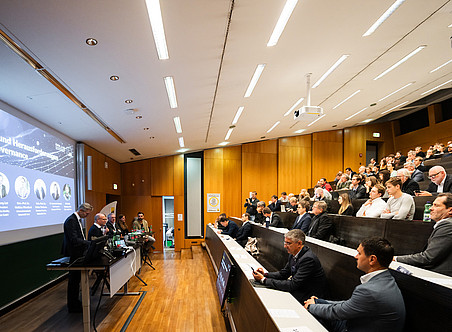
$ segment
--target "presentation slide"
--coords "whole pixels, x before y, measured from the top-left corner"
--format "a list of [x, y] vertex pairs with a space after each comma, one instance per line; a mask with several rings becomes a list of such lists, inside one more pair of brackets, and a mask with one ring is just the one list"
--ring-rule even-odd
[[62, 232], [64, 220], [75, 210], [75, 143], [55, 136], [0, 109], [0, 245]]

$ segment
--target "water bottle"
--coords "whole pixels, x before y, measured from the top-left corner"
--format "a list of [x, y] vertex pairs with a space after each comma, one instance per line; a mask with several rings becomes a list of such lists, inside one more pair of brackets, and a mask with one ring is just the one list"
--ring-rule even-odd
[[430, 209], [431, 205], [432, 205], [430, 201], [426, 201], [428, 202], [425, 204], [423, 216], [423, 221], [428, 222], [430, 222], [431, 221], [430, 216]]

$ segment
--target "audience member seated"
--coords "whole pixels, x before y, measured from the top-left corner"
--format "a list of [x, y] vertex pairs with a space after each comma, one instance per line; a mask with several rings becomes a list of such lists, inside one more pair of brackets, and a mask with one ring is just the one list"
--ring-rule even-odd
[[390, 177], [390, 172], [386, 169], [385, 169], [378, 172], [378, 182], [383, 185], [385, 185], [385, 184]]
[[355, 172], [349, 167], [348, 167], [345, 169], [345, 173], [350, 177], [348, 178], [352, 178], [353, 175], [357, 173]]
[[376, 161], [375, 158], [371, 158], [369, 162], [369, 166], [375, 166], [376, 165]]
[[421, 182], [424, 181], [424, 175], [421, 171], [416, 169], [415, 164], [414, 162], [408, 162], [410, 163], [405, 163], [404, 168], [406, 168], [410, 173], [412, 181], [413, 180], [417, 182]]
[[351, 190], [349, 196], [350, 194], [350, 199], [357, 199], [366, 198], [366, 190], [364, 186], [360, 184], [362, 180], [360, 175], [355, 174], [352, 178], [352, 182], [350, 188]]
[[280, 199], [279, 200], [282, 205], [286, 204], [287, 202], [288, 204], [289, 199], [287, 194], [286, 192], [282, 192], [281, 195]]
[[216, 219], [215, 222], [214, 227], [220, 229], [220, 230], [224, 229], [224, 228], [220, 222], [221, 219], [226, 218], [227, 218], [227, 215], [225, 213], [221, 213]]
[[336, 175], [335, 180], [334, 178], [334, 182], [337, 186], [338, 181], [339, 182], [342, 175], [343, 174], [342, 171], [339, 171]]
[[242, 216], [242, 226], [238, 229], [235, 240], [238, 243], [243, 247], [245, 246], [248, 240], [249, 239], [247, 238], [252, 236], [252, 227], [250, 222], [249, 221], [249, 217], [250, 217], [248, 213], [244, 213]]
[[256, 209], [257, 213], [254, 221], [257, 223], [264, 224], [265, 222], [265, 218], [263, 214], [263, 210], [265, 207], [265, 203], [264, 201], [260, 201], [257, 203], [257, 207]]
[[401, 180], [402, 184], [401, 191], [412, 196], [415, 196], [415, 193], [419, 191], [419, 184], [415, 181], [410, 178], [410, 173], [407, 169], [403, 168], [397, 171], [397, 177]]
[[298, 201], [296, 197], [291, 197], [285, 207], [286, 212], [291, 212], [296, 213], [297, 211], [297, 205]]
[[107, 221], [107, 217], [103, 214], [101, 213], [97, 213], [94, 218], [94, 223], [90, 228], [88, 232], [88, 240], [90, 241], [108, 234], [109, 230], [106, 226]]
[[311, 223], [311, 216], [308, 212], [309, 207], [310, 209], [310, 204], [307, 200], [303, 200], [298, 203], [297, 213], [298, 211], [298, 216], [297, 216], [293, 225], [292, 229], [301, 229], [304, 233], [308, 233], [309, 227]]
[[425, 156], [424, 160], [428, 160], [436, 158], [434, 156], [433, 150], [432, 149], [428, 149], [430, 150], [427, 150], [426, 157]]
[[328, 241], [330, 236], [333, 232], [334, 228], [332, 220], [329, 217], [327, 213], [327, 203], [323, 201], [318, 201], [313, 204], [312, 211], [314, 215], [312, 219], [310, 227], [307, 235], [311, 237], [326, 241]]
[[257, 202], [259, 202], [259, 200], [257, 197], [257, 192], [255, 191], [253, 191], [250, 198], [246, 198], [246, 203], [245, 201], [244, 207], [246, 208], [246, 212], [250, 214], [250, 220], [254, 221], [257, 213], [256, 207], [257, 209]]
[[324, 201], [326, 202], [332, 200], [332, 196], [331, 195], [326, 189], [322, 189], [321, 187], [316, 187], [314, 192], [314, 196], [310, 199], [313, 201]]
[[267, 207], [263, 209], [263, 214], [265, 218], [265, 223], [266, 227], [270, 226], [279, 228], [283, 228], [285, 227], [282, 221], [280, 216], [275, 213], [274, 213]]
[[414, 161], [414, 162], [416, 169], [422, 172], [424, 172], [428, 171], [428, 167], [424, 165], [423, 160], [424, 162], [424, 158], [420, 157], [416, 157]]
[[415, 157], [420, 157], [425, 158], [426, 155], [425, 154], [422, 150], [422, 147], [419, 146], [415, 148]]
[[391, 173], [389, 174], [390, 176], [391, 177], [397, 176], [397, 171], [395, 169], [393, 164], [392, 163], [388, 163], [387, 166], [387, 170]]
[[409, 152], [408, 150], [407, 157], [405, 163], [413, 162], [416, 156], [416, 154], [414, 150], [410, 150]]
[[364, 177], [367, 176], [366, 171], [366, 167], [363, 165], [361, 165], [358, 170], [358, 173], [361, 177], [362, 179], [366, 178]]
[[452, 192], [452, 178], [448, 175], [446, 173], [445, 169], [441, 166], [433, 166], [429, 171], [429, 175], [428, 177], [431, 181], [426, 191], [421, 191], [416, 195], [423, 196], [430, 196], [433, 194], [445, 192]]
[[277, 211], [281, 211], [281, 204], [278, 199], [277, 195], [272, 195], [271, 200], [269, 203], [268, 208], [273, 212]]
[[124, 234], [124, 235], [129, 233], [129, 231], [126, 223], [126, 219], [125, 215], [121, 214], [118, 217], [118, 225], [121, 230], [122, 234]]
[[377, 184], [377, 180], [375, 176], [370, 176], [366, 177], [364, 187], [365, 185], [366, 192], [366, 196], [363, 198], [368, 198], [369, 196], [369, 194], [372, 188]]
[[298, 197], [299, 201], [300, 201], [306, 198], [307, 197], [309, 201], [310, 197], [310, 196], [307, 190], [308, 189], [302, 189], [300, 190], [299, 199]]
[[387, 204], [382, 198], [386, 190], [384, 186], [380, 184], [376, 184], [372, 189], [369, 194], [370, 198], [363, 204], [356, 214], [357, 217], [361, 217], [380, 218], [381, 214], [386, 208]]
[[413, 197], [401, 191], [401, 186], [402, 184], [400, 179], [394, 177], [389, 179], [386, 183], [386, 187], [390, 197], [388, 200], [386, 209], [381, 213], [381, 218], [388, 219], [402, 219], [413, 220], [415, 209], [415, 205]]
[[322, 178], [318, 181], [318, 185], [323, 189], [328, 190], [326, 191], [331, 192], [333, 190], [331, 186], [327, 181], [326, 178]]
[[348, 175], [344, 173], [345, 174], [342, 174], [340, 179], [336, 186], [336, 190], [343, 190], [347, 189], [348, 190], [350, 188], [351, 182]]
[[409, 255], [398, 256], [395, 260], [399, 262], [408, 264], [441, 273], [452, 277], [452, 193], [441, 193], [434, 201], [430, 209], [430, 217], [435, 223], [432, 233], [428, 240], [426, 248], [423, 252]]
[[361, 278], [361, 284], [354, 289], [350, 299], [343, 301], [330, 301], [319, 299], [315, 296], [305, 302], [305, 308], [316, 317], [324, 322], [330, 331], [364, 331], [368, 332], [384, 331], [399, 332], [403, 331], [405, 318], [405, 307], [402, 294], [388, 268], [393, 258], [394, 250], [390, 243], [385, 239], [372, 238], [364, 240], [359, 246], [355, 258], [357, 262], [357, 268], [365, 273]]
[[294, 229], [285, 234], [284, 242], [284, 246], [289, 254], [288, 262], [282, 270], [275, 272], [264, 273], [264, 269], [260, 268], [256, 269], [253, 273], [254, 279], [267, 287], [283, 291], [289, 292], [302, 304], [313, 294], [321, 293], [325, 297], [327, 287], [325, 274], [317, 256], [305, 245], [305, 235], [300, 229]]
[[347, 215], [352, 216], [354, 212], [353, 206], [352, 205], [350, 201], [349, 194], [347, 193], [341, 193], [338, 198], [338, 203], [339, 201], [340, 207], [338, 213], [340, 215]]
[[406, 157], [402, 155], [401, 151], [397, 151], [395, 157], [394, 156], [395, 163], [395, 167], [402, 167], [406, 161]]
[[221, 217], [219, 221], [219, 223], [223, 226], [223, 230], [218, 230], [217, 233], [225, 235], [229, 235], [232, 238], [236, 238], [239, 228], [235, 222], [224, 217]]
[[151, 231], [149, 227], [148, 223], [144, 218], [144, 213], [142, 212], [138, 212], [137, 214], [137, 218], [135, 219], [134, 220], [132, 228], [134, 230], [141, 230], [145, 232], [146, 233], [145, 238], [145, 243], [143, 248], [147, 253], [151, 247], [152, 248], [155, 249], [153, 245], [155, 242], [155, 238], [150, 235], [152, 234], [149, 234]]

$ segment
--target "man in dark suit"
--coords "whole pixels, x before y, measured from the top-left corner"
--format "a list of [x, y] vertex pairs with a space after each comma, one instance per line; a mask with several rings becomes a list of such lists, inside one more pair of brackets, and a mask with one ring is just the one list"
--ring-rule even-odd
[[237, 225], [234, 221], [230, 220], [226, 217], [222, 217], [221, 219], [220, 217], [219, 223], [223, 226], [223, 230], [216, 231], [220, 234], [227, 235], [228, 235], [233, 238], [235, 238], [239, 229]]
[[238, 243], [243, 247], [245, 246], [248, 240], [249, 239], [247, 238], [252, 236], [252, 227], [250, 222], [249, 221], [249, 217], [250, 217], [248, 213], [244, 213], [242, 216], [242, 225], [237, 232], [235, 240]]
[[361, 176], [357, 174], [356, 174], [354, 175], [353, 175], [351, 184], [352, 184], [350, 193], [349, 194], [350, 199], [355, 199], [366, 198], [366, 188], [362, 185], [360, 184], [362, 180]]
[[289, 292], [302, 304], [307, 299], [318, 292], [322, 294], [326, 294], [326, 278], [322, 267], [317, 257], [305, 244], [305, 235], [300, 229], [294, 229], [285, 234], [284, 242], [284, 246], [289, 254], [289, 258], [288, 262], [284, 268], [277, 272], [273, 272], [265, 273], [262, 268], [256, 269], [253, 273], [254, 279], [267, 287]]
[[278, 199], [277, 195], [272, 195], [271, 199], [271, 203], [268, 206], [272, 212], [279, 211], [281, 211], [281, 204], [279, 200]]
[[441, 193], [452, 192], [452, 177], [446, 174], [445, 169], [441, 166], [433, 166], [429, 171], [429, 175], [428, 177], [431, 181], [426, 191], [422, 191], [416, 195], [420, 196], [432, 196], [432, 194]]
[[312, 219], [309, 230], [307, 235], [321, 240], [328, 241], [330, 236], [333, 232], [333, 224], [328, 215], [326, 211], [327, 209], [327, 203], [323, 201], [318, 201], [313, 204], [312, 211], [315, 215]]
[[259, 201], [259, 199], [257, 197], [257, 193], [258, 192], [254, 191], [252, 193], [251, 191], [251, 196], [250, 198], [246, 198], [246, 203], [245, 201], [244, 207], [246, 208], [246, 212], [250, 214], [250, 220], [254, 221], [255, 217], [257, 213], [257, 204]]
[[401, 191], [412, 196], [415, 196], [415, 192], [419, 191], [419, 184], [415, 181], [410, 178], [410, 173], [408, 169], [402, 168], [404, 169], [401, 169], [397, 170], [397, 176], [401, 181], [402, 182]]
[[112, 236], [117, 235], [122, 235], [122, 233], [121, 229], [116, 222], [116, 217], [115, 213], [111, 213], [109, 214], [108, 215], [108, 220], [106, 224], [106, 226], [109, 230], [109, 234]]
[[[78, 207], [78, 211], [70, 215], [66, 220], [64, 224], [63, 255], [70, 258], [70, 263], [83, 256], [85, 250], [89, 244], [85, 237], [80, 220], [87, 217], [92, 212], [93, 208], [89, 203], [84, 203]], [[79, 292], [81, 276], [80, 271], [69, 271], [67, 294], [67, 306], [69, 312], [82, 312], [82, 305], [79, 299]]]
[[364, 331], [368, 332], [387, 331], [395, 332], [403, 331], [405, 316], [405, 307], [402, 295], [394, 279], [388, 269], [393, 257], [394, 249], [386, 239], [378, 238], [373, 238], [362, 241], [357, 250], [356, 260], [358, 269], [366, 273], [361, 279], [361, 284], [355, 288], [350, 299], [343, 301], [328, 301], [320, 299], [314, 296], [305, 302], [305, 308], [316, 317], [324, 321], [325, 325], [329, 325], [329, 331]]
[[265, 223], [267, 227], [270, 226], [279, 228], [283, 228], [285, 227], [282, 221], [280, 216], [275, 213], [274, 213], [267, 207], [263, 209], [263, 214], [265, 218], [266, 218]]
[[424, 181], [424, 173], [417, 169], [414, 162], [409, 162], [404, 165], [404, 169], [405, 168], [410, 172], [411, 178], [413, 181], [420, 182]]
[[307, 200], [303, 200], [298, 203], [298, 207], [297, 209], [298, 215], [293, 225], [292, 229], [301, 229], [305, 234], [308, 232], [310, 224], [311, 224], [311, 215], [306, 211], [310, 208], [310, 204]]
[[91, 227], [88, 232], [88, 240], [90, 241], [108, 234], [110, 234], [109, 228], [107, 226], [106, 228], [107, 218], [103, 213], [99, 213], [95, 215], [94, 219], [94, 223]]
[[419, 253], [408, 255], [399, 256], [394, 259], [398, 262], [404, 263], [441, 273], [452, 277], [452, 193], [441, 193], [434, 201], [430, 209], [431, 210], [430, 217], [435, 223], [433, 231], [428, 240], [425, 250]]

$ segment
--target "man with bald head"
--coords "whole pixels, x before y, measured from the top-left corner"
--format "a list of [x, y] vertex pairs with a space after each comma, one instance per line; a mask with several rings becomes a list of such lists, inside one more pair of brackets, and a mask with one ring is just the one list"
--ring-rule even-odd
[[89, 230], [88, 235], [88, 240], [93, 240], [107, 234], [109, 231], [108, 227], [106, 227], [107, 222], [107, 218], [104, 214], [100, 213], [97, 213], [94, 218], [94, 223]]
[[441, 166], [433, 166], [429, 171], [429, 175], [428, 177], [431, 181], [426, 191], [422, 191], [417, 194], [419, 196], [432, 196], [432, 194], [452, 192], [452, 178], [448, 175], [446, 173], [445, 169]]

